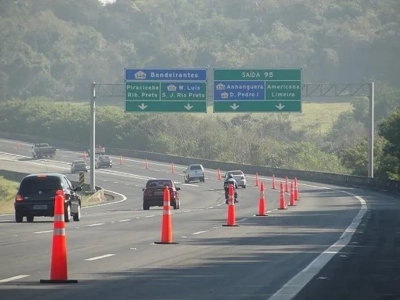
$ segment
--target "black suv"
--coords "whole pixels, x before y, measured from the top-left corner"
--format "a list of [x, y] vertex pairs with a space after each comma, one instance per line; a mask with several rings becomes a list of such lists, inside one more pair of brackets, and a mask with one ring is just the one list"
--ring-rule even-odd
[[81, 215], [81, 198], [76, 192], [81, 191], [81, 187], [74, 187], [70, 180], [65, 175], [57, 173], [43, 173], [39, 174], [32, 174], [25, 176], [22, 180], [14, 202], [15, 214], [15, 220], [18, 224], [23, 221], [23, 217], [26, 216], [28, 222], [33, 222], [35, 216], [39, 216], [54, 217], [54, 204], [56, 192], [58, 190], [63, 190], [65, 197], [65, 205], [64, 210], [65, 214], [64, 218], [65, 222], [69, 222], [72, 216], [75, 221], [80, 221]]

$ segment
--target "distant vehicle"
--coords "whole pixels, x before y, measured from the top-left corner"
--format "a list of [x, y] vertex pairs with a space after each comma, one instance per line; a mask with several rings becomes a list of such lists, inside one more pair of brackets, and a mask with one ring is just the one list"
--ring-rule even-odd
[[88, 172], [88, 167], [85, 161], [83, 160], [76, 160], [72, 162], [71, 167], [71, 173], [84, 172]]
[[233, 178], [235, 179], [239, 187], [246, 188], [247, 186], [247, 182], [245, 174], [240, 170], [232, 170], [227, 172], [226, 173], [224, 177], [224, 181], [228, 178], [229, 174], [232, 174]]
[[22, 222], [25, 216], [28, 222], [33, 222], [35, 216], [54, 217], [54, 206], [56, 191], [59, 190], [63, 190], [65, 197], [64, 216], [65, 222], [69, 222], [72, 216], [75, 221], [80, 221], [81, 215], [81, 198], [77, 192], [81, 191], [81, 187], [74, 187], [70, 180], [65, 175], [57, 173], [46, 173], [42, 174], [31, 174], [24, 177], [21, 182], [14, 202], [15, 214], [15, 221], [18, 223]]
[[95, 159], [95, 167], [96, 169], [100, 168], [109, 167], [107, 168], [112, 168], [113, 164], [113, 162], [110, 156], [106, 155], [97, 155]]
[[192, 181], [196, 181], [205, 182], [205, 172], [203, 166], [200, 164], [190, 164], [184, 172], [184, 179], [185, 183], [189, 183]]
[[32, 157], [36, 159], [40, 159], [44, 157], [48, 157], [53, 158], [56, 153], [56, 148], [51, 146], [47, 143], [37, 143], [32, 146]]
[[[95, 155], [104, 155], [106, 151], [105, 148], [105, 147], [98, 145], [95, 148]], [[90, 148], [87, 152], [90, 157]]]
[[156, 206], [160, 207], [163, 206], [164, 194], [164, 190], [165, 186], [168, 186], [170, 193], [170, 205], [175, 209], [180, 209], [180, 203], [179, 194], [180, 188], [175, 186], [175, 184], [172, 180], [168, 179], [151, 179], [146, 182], [146, 187], [142, 189], [143, 193], [143, 210], [148, 210], [152, 206]]

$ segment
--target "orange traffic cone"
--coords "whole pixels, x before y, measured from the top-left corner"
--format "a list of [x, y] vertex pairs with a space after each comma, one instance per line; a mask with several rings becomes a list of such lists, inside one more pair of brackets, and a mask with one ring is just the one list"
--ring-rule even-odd
[[221, 174], [220, 169], [218, 169], [217, 174], [217, 180], [221, 180]]
[[259, 182], [258, 173], [256, 173], [255, 184], [256, 188], [257, 187], [259, 186]]
[[20, 149], [20, 143], [18, 141], [16, 144], [16, 149]]
[[146, 158], [145, 163], [145, 169], [148, 169], [149, 165], [148, 166], [148, 161]]
[[174, 174], [175, 172], [174, 164], [172, 161], [171, 168], [171, 174]]
[[267, 216], [266, 211], [266, 204], [264, 188], [264, 184], [262, 181], [260, 184], [260, 194], [259, 203], [258, 214], [255, 216]]
[[123, 165], [122, 155], [121, 157], [120, 155], [119, 164], [119, 165]]
[[172, 233], [172, 220], [171, 216], [170, 195], [170, 190], [167, 185], [164, 189], [163, 200], [164, 200], [163, 207], [162, 224], [161, 241], [159, 242], [155, 242], [155, 244], [178, 244], [175, 242], [173, 242]]
[[287, 209], [285, 199], [285, 195], [283, 187], [283, 182], [280, 182], [280, 187], [279, 204], [279, 208], [277, 209], [281, 210], [285, 210]]
[[297, 205], [295, 203], [295, 199], [294, 184], [292, 181], [290, 184], [290, 201], [289, 206], [293, 206]]
[[68, 280], [67, 259], [67, 249], [65, 232], [64, 211], [64, 196], [62, 191], [58, 190], [56, 194], [54, 208], [54, 218], [53, 231], [52, 250], [51, 263], [50, 280], [40, 280], [40, 283], [77, 283], [77, 280]]
[[272, 189], [274, 189], [275, 191], [276, 187], [276, 179], [274, 173], [272, 176]]
[[285, 193], [288, 193], [289, 192], [288, 185], [288, 177], [285, 177]]
[[230, 184], [228, 193], [229, 197], [228, 201], [227, 220], [227, 224], [221, 226], [234, 227], [238, 227], [238, 225], [236, 223], [234, 197], [235, 192], [233, 186], [231, 185]]
[[294, 195], [295, 201], [298, 201], [299, 199], [298, 182], [296, 176], [294, 179]]

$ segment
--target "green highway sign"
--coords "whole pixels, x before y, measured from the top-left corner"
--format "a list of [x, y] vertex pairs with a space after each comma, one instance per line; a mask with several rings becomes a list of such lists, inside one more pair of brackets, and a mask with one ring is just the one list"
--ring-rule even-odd
[[126, 101], [125, 108], [125, 112], [160, 112], [158, 113], [166, 112], [170, 113], [175, 112], [198, 113], [202, 113], [207, 112], [207, 106], [206, 101], [145, 101]]
[[214, 100], [213, 113], [239, 112], [302, 112], [302, 69], [214, 69]]
[[171, 70], [149, 69], [125, 69], [125, 93], [126, 98], [125, 107], [125, 112], [165, 112], [169, 113], [178, 112], [203, 113], [207, 113], [207, 78], [206, 69], [177, 69]]

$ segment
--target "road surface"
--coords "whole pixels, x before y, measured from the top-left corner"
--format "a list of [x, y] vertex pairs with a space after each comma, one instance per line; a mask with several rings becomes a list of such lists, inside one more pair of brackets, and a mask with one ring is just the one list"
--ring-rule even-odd
[[[223, 197], [222, 182], [218, 181], [215, 170], [207, 170], [206, 183], [183, 184], [183, 166], [175, 165], [175, 174], [171, 174], [171, 165], [163, 163], [151, 162], [146, 170], [144, 160], [123, 158], [120, 166], [119, 157], [114, 157], [114, 168], [99, 170], [96, 174], [96, 184], [119, 193], [119, 203], [84, 209], [81, 222], [67, 223], [68, 263], [69, 278], [80, 280], [76, 285], [44, 285], [38, 283], [40, 279], [48, 279], [52, 232], [52, 219], [37, 218], [34, 223], [15, 224], [12, 215], [0, 215], [0, 299], [117, 299], [268, 299], [284, 295], [285, 299], [293, 292], [293, 287], [279, 291], [287, 282], [336, 242], [360, 211], [360, 199], [353, 197], [360, 191], [342, 188], [346, 193], [339, 191], [334, 187], [300, 182], [300, 199], [296, 206], [283, 211], [278, 210], [278, 192], [271, 189], [271, 178], [262, 178], [267, 187], [266, 196], [269, 213], [267, 217], [256, 217], [259, 189], [255, 187], [254, 174], [248, 174], [248, 188], [239, 190], [240, 202], [236, 207], [236, 216], [239, 227], [231, 228], [222, 227], [226, 222], [226, 208]], [[141, 210], [141, 189], [149, 178], [169, 177], [175, 180], [181, 188], [181, 209], [173, 211], [173, 238], [177, 245], [154, 245], [160, 240], [161, 208], [152, 208], [148, 211]], [[0, 160], [15, 164], [15, 168], [23, 172], [32, 172], [39, 170], [69, 172], [69, 162], [82, 157], [82, 153], [60, 150], [53, 160], [30, 160], [30, 144], [20, 143], [18, 148], [14, 141], [0, 140]], [[67, 175], [73, 180], [78, 175]]]

